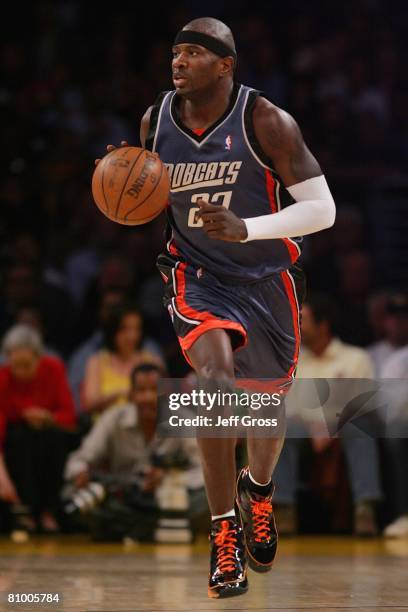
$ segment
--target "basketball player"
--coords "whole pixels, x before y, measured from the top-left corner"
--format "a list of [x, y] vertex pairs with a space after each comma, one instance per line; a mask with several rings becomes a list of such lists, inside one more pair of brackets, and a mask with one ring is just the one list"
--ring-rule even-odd
[[[166, 282], [165, 298], [184, 356], [201, 378], [231, 383], [235, 377], [277, 379], [288, 382], [294, 377], [299, 347], [299, 306], [294, 277], [300, 278], [299, 269], [294, 265], [300, 254], [300, 236], [331, 227], [335, 218], [335, 204], [318, 163], [306, 146], [295, 119], [269, 101], [258, 91], [235, 82], [234, 75], [237, 57], [233, 35], [226, 25], [212, 17], [191, 21], [177, 35], [174, 42], [172, 68], [175, 90], [163, 93], [143, 117], [141, 124], [141, 145], [156, 152], [168, 168], [171, 179], [170, 205], [167, 210], [170, 233], [165, 254], [159, 255], [158, 266]], [[283, 439], [254, 438], [248, 433], [247, 445], [249, 465], [241, 471], [236, 487], [235, 439], [199, 439], [208, 499], [212, 515], [210, 572], [208, 593], [211, 598], [242, 594], [248, 589], [247, 562], [255, 571], [264, 572], [271, 568], [276, 553], [277, 535], [272, 506], [272, 474], [282, 447]]]

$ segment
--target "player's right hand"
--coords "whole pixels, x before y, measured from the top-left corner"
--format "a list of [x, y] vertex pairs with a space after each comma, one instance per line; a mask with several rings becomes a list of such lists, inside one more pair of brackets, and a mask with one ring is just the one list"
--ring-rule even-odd
[[[112, 151], [117, 148], [117, 147], [111, 144], [108, 144], [106, 148], [108, 153]], [[121, 147], [125, 147], [129, 146], [129, 143], [126, 141], [121, 141], [120, 146]], [[97, 158], [95, 161], [95, 165], [99, 165], [98, 164], [101, 160], [101, 158]]]

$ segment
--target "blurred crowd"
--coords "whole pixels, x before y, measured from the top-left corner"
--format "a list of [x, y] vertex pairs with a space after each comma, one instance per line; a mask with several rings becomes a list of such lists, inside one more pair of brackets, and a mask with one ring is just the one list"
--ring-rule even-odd
[[[85, 454], [93, 448], [89, 465], [108, 460], [103, 447], [86, 442], [96, 427], [108, 446], [107, 431], [119, 428], [118, 414], [136, 437], [142, 417], [134, 418], [135, 395], [154, 383], [149, 379], [166, 371], [172, 376], [185, 377], [189, 370], [182, 357], [167, 313], [162, 305], [162, 282], [154, 261], [163, 244], [164, 218], [139, 228], [122, 227], [106, 220], [93, 203], [90, 188], [94, 159], [104, 153], [106, 145], [124, 140], [139, 145], [138, 128], [141, 116], [160, 91], [171, 88], [170, 73], [171, 44], [176, 31], [203, 10], [198, 2], [164, 4], [158, 21], [155, 4], [143, 6], [143, 16], [135, 5], [117, 5], [114, 11], [76, 0], [39, 1], [26, 7], [24, 25], [18, 18], [19, 4], [14, 6], [0, 45], [0, 133], [1, 145], [0, 204], [0, 335], [3, 339], [5, 364], [0, 368], [0, 432], [9, 467], [0, 464], [0, 496], [12, 504], [31, 508], [33, 514], [21, 512], [28, 529], [57, 530], [63, 476], [79, 490], [89, 483]], [[312, 1], [303, 6], [294, 1], [265, 3], [220, 0], [207, 2], [205, 12], [228, 22], [235, 34], [239, 58], [237, 80], [262, 90], [270, 99], [293, 114], [329, 181], [338, 209], [335, 227], [305, 239], [301, 262], [307, 274], [309, 291], [319, 296], [306, 317], [309, 352], [316, 348], [309, 325], [327, 340], [317, 346], [312, 371], [321, 376], [324, 351], [344, 351], [344, 346], [353, 345], [364, 363], [364, 376], [408, 377], [408, 274], [406, 245], [408, 182], [405, 173], [408, 155], [408, 70], [405, 58], [408, 7], [403, 0]], [[377, 468], [369, 488], [352, 486], [371, 470], [350, 476], [356, 530], [377, 532], [374, 506], [387, 502], [383, 523], [402, 518], [395, 531], [408, 533], [406, 486], [398, 486], [408, 462], [405, 440], [383, 449], [374, 441], [369, 452]], [[147, 493], [163, 482], [164, 467], [150, 446], [153, 433], [147, 417], [138, 447], [137, 462], [143, 465], [136, 490]], [[294, 506], [294, 490], [281, 497], [290, 532], [297, 528]], [[389, 474], [398, 498], [381, 485], [384, 469]], [[293, 462], [300, 449], [291, 450], [287, 468], [293, 476]], [[167, 450], [168, 457], [182, 456], [185, 448]], [[338, 307], [335, 318], [325, 302], [327, 297]], [[349, 466], [354, 466], [352, 450], [343, 449]], [[201, 491], [203, 482], [199, 478], [192, 489]], [[201, 509], [200, 496], [193, 502]], [[182, 469], [196, 470], [193, 463]]]

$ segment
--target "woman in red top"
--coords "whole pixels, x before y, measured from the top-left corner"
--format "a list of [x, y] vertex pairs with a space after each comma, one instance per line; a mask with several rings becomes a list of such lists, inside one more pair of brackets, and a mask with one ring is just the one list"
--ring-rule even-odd
[[[24, 504], [40, 523], [41, 528], [45, 531], [54, 531], [58, 528], [54, 514], [57, 509], [63, 469], [66, 453], [64, 431], [72, 430], [75, 424], [75, 416], [73, 400], [68, 384], [63, 363], [57, 358], [44, 355], [41, 338], [36, 331], [25, 325], [16, 325], [5, 335], [3, 349], [7, 358], [7, 364], [0, 368], [0, 498], [6, 501]], [[28, 528], [34, 528], [35, 524], [31, 516], [25, 523]]]

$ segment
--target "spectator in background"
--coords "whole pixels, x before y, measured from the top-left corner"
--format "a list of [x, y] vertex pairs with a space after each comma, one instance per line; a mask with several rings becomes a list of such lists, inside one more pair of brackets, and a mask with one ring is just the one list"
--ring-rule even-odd
[[372, 286], [373, 276], [372, 262], [368, 251], [356, 249], [342, 254], [339, 260], [339, 287], [338, 296], [340, 301], [347, 304], [347, 308], [341, 310], [338, 324], [340, 336], [347, 342], [361, 346], [366, 346], [371, 339], [371, 332], [368, 322], [366, 303]]
[[39, 308], [45, 322], [45, 330], [48, 341], [57, 350], [59, 354], [66, 355], [71, 348], [73, 323], [74, 319], [72, 303], [67, 292], [52, 279], [50, 275], [46, 278], [41, 269], [30, 264], [22, 263], [14, 263], [5, 269], [1, 296], [4, 301], [4, 308], [3, 321], [0, 321], [0, 332], [4, 333], [14, 322], [17, 314], [22, 308], [35, 306]]
[[[391, 508], [395, 519], [384, 529], [384, 536], [392, 538], [404, 538], [408, 536], [408, 484], [407, 477], [408, 455], [408, 439], [388, 436], [384, 440], [386, 464], [386, 475], [387, 481], [390, 485], [390, 494]], [[405, 379], [402, 385], [403, 399], [402, 405], [394, 405], [391, 409], [400, 411], [401, 427], [397, 429], [406, 435], [407, 427], [407, 411], [408, 405], [407, 401], [408, 371], [408, 342], [407, 345], [394, 351], [381, 367], [380, 374], [381, 378], [388, 379]], [[396, 382], [396, 404], [400, 403], [398, 396], [398, 388], [400, 384]], [[399, 307], [404, 306], [400, 300]], [[401, 310], [398, 316], [402, 316]], [[404, 318], [407, 319], [407, 311]], [[403, 327], [407, 325], [406, 320]]]
[[110, 407], [127, 403], [130, 387], [130, 375], [134, 367], [143, 361], [149, 361], [162, 366], [161, 359], [149, 351], [142, 349], [143, 334], [142, 319], [138, 310], [131, 306], [120, 306], [112, 309], [105, 323], [103, 330], [104, 346], [87, 361], [82, 397], [82, 405], [85, 410], [91, 413], [97, 414]]
[[[374, 374], [372, 364], [368, 355], [363, 349], [344, 343], [332, 334], [335, 321], [335, 306], [327, 295], [315, 293], [308, 296], [302, 308], [302, 332], [303, 346], [299, 358], [296, 378], [326, 378], [331, 379], [342, 378], [373, 378]], [[351, 487], [354, 507], [354, 534], [361, 536], [375, 536], [378, 531], [375, 514], [375, 503], [382, 497], [379, 470], [379, 459], [377, 441], [369, 437], [356, 437], [344, 435], [341, 440], [346, 460]], [[298, 480], [299, 462], [299, 440], [290, 437], [291, 424], [289, 419], [287, 438], [275, 472], [274, 480], [276, 485], [275, 502], [280, 507], [281, 525], [286, 532], [293, 533], [296, 527], [295, 499]], [[332, 444], [333, 440], [319, 436], [313, 437], [313, 430], [309, 434], [305, 425], [304, 436], [310, 435], [315, 453], [322, 453]]]
[[389, 344], [386, 338], [386, 329], [387, 307], [389, 296], [386, 291], [377, 291], [369, 297], [367, 305], [368, 315], [373, 341], [367, 349], [374, 366], [376, 376], [379, 376], [380, 367], [389, 354]]
[[[106, 484], [106, 488], [119, 487], [128, 492], [133, 491], [133, 525], [139, 521], [138, 537], [143, 538], [146, 528], [146, 510], [141, 506], [150, 500], [150, 512], [158, 509], [158, 498], [154, 499], [165, 479], [170, 476], [170, 470], [176, 466], [184, 473], [184, 489], [196, 492], [203, 489], [203, 478], [196, 440], [183, 438], [161, 438], [156, 432], [157, 410], [157, 384], [164, 372], [162, 366], [142, 361], [134, 369], [130, 377], [131, 387], [127, 403], [119, 408], [112, 408], [104, 412], [84, 439], [79, 449], [70, 454], [65, 469], [65, 477], [77, 490], [85, 487], [92, 481], [98, 480]], [[98, 532], [112, 533], [114, 523], [117, 530], [123, 529], [122, 537], [127, 529], [125, 525], [119, 526], [120, 519], [109, 495], [103, 505], [103, 513], [99, 513], [98, 508], [91, 512], [91, 520], [104, 516], [103, 525], [98, 525]], [[126, 499], [126, 493], [122, 497]]]
[[89, 358], [102, 348], [103, 342], [103, 328], [109, 317], [111, 310], [124, 303], [125, 295], [121, 289], [107, 289], [101, 293], [98, 311], [96, 328], [93, 332], [73, 353], [70, 358], [68, 367], [70, 384], [78, 412], [80, 408], [80, 397], [81, 389], [85, 375], [86, 367]]
[[[87, 289], [82, 301], [82, 307], [79, 312], [76, 328], [77, 341], [83, 341], [89, 336], [90, 330], [94, 329], [97, 322], [95, 319], [95, 314], [100, 306], [101, 298], [106, 292], [112, 291], [116, 293], [120, 293], [124, 296], [130, 296], [132, 292], [132, 287], [135, 281], [134, 272], [130, 264], [121, 257], [115, 255], [107, 257], [101, 266], [98, 275], [88, 284]], [[116, 241], [122, 240], [115, 233]], [[110, 236], [109, 243], [113, 240]]]
[[[343, 256], [363, 247], [364, 241], [364, 222], [360, 211], [350, 204], [343, 204], [338, 210], [336, 217], [336, 222], [333, 227], [305, 239], [307, 245], [306, 258], [304, 265], [308, 280], [313, 290], [335, 294], [339, 287], [340, 263]], [[326, 135], [331, 133], [330, 130], [326, 130]]]
[[38, 525], [45, 533], [58, 531], [57, 515], [62, 472], [66, 454], [64, 430], [72, 430], [75, 424], [74, 407], [63, 364], [58, 358], [44, 355], [40, 334], [28, 326], [18, 325], [9, 330], [3, 341], [3, 349], [8, 363], [0, 368], [0, 441], [5, 455], [0, 460], [0, 493], [4, 499], [16, 503], [20, 501], [27, 509], [23, 527], [31, 531]]
[[[70, 357], [68, 368], [69, 374], [69, 379], [77, 411], [80, 411], [81, 403], [80, 399], [81, 395], [81, 389], [84, 381], [87, 362], [91, 356], [98, 352], [103, 347], [104, 339], [103, 330], [108, 321], [112, 311], [124, 304], [126, 296], [125, 292], [120, 288], [116, 288], [112, 287], [101, 290], [96, 327], [93, 332], [76, 350]], [[143, 351], [151, 352], [161, 359], [162, 353], [159, 345], [148, 337], [143, 337], [141, 346]]]
[[[56, 351], [50, 346], [46, 344], [46, 341], [42, 317], [40, 310], [35, 306], [23, 306], [16, 313], [14, 324], [27, 326], [38, 332], [43, 340], [43, 353], [52, 356], [59, 357]], [[6, 358], [4, 354], [0, 353], [0, 365], [5, 362]]]
[[398, 350], [408, 344], [408, 296], [401, 293], [394, 293], [385, 298], [384, 327], [384, 338], [369, 346], [368, 350], [376, 368], [376, 376], [388, 378], [389, 376], [383, 376], [383, 369], [385, 365]]

